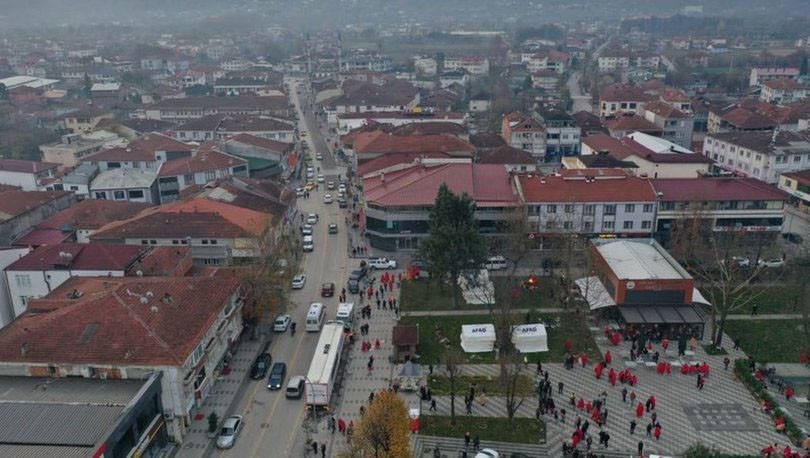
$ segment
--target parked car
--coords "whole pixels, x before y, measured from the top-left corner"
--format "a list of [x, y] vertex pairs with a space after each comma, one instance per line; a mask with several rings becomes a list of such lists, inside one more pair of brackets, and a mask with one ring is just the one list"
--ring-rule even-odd
[[313, 225], [317, 223], [318, 221], [318, 215], [314, 213], [309, 213], [306, 220], [307, 224]]
[[[315, 183], [311, 181], [308, 181], [305, 186], [305, 189], [309, 191], [311, 191], [315, 189]], [[310, 178], [309, 176], [308, 178]]]
[[792, 233], [783, 233], [782, 236], [785, 240], [791, 243], [798, 244], [802, 244], [803, 242], [803, 238], [800, 234]]
[[778, 268], [783, 267], [784, 263], [785, 263], [783, 259], [779, 258], [772, 258], [770, 259], [760, 259], [758, 264], [762, 267], [767, 268]]
[[730, 259], [733, 264], [741, 268], [746, 268], [750, 267], [750, 259], [746, 257], [740, 256], [734, 256], [730, 258]]
[[359, 269], [351, 272], [349, 278], [348, 282], [348, 286], [349, 292], [355, 294], [359, 293], [360, 281], [364, 278], [366, 273], [364, 269]]
[[307, 235], [303, 237], [302, 250], [305, 252], [310, 252], [314, 251], [314, 243], [313, 238], [311, 235]]
[[306, 189], [303, 187], [300, 187], [296, 188], [296, 196], [298, 197], [302, 197], [305, 195]]
[[330, 282], [329, 282], [322, 284], [321, 296], [324, 297], [330, 297], [334, 296], [335, 288], [335, 284]]
[[323, 199], [324, 201], [324, 203], [329, 204], [333, 202], [333, 198], [331, 194], [327, 193], [328, 194], [325, 194]]
[[338, 190], [341, 192], [345, 192], [346, 190], [347, 189], [345, 184], [343, 183], [342, 183], [338, 186]]
[[258, 355], [251, 367], [250, 375], [251, 379], [257, 380], [265, 377], [272, 361], [272, 356], [268, 353], [263, 353]]
[[335, 188], [335, 183], [332, 181], [328, 181], [327, 184], [327, 190], [334, 190]]
[[305, 224], [305, 225], [301, 227], [301, 234], [305, 236], [308, 235], [312, 235], [313, 231], [312, 230], [312, 225], [310, 224]]
[[295, 289], [301, 289], [304, 287], [306, 280], [306, 275], [304, 274], [301, 274], [294, 276], [292, 280], [292, 288]]
[[397, 265], [396, 261], [392, 260], [383, 257], [381, 258], [373, 258], [369, 259], [368, 264], [369, 269], [396, 269]]
[[316, 155], [316, 159], [318, 160], [322, 160], [323, 159], [323, 155], [321, 153], [317, 153]]
[[500, 456], [498, 452], [492, 449], [486, 448], [478, 451], [474, 458], [499, 458]]
[[291, 316], [288, 314], [283, 314], [278, 316], [274, 322], [273, 329], [274, 332], [285, 332], [287, 329], [291, 321]]
[[347, 202], [345, 198], [339, 198], [337, 199], [339, 207], [340, 208], [347, 208]]
[[334, 223], [330, 223], [328, 227], [328, 233], [331, 234], [337, 234], [338, 232], [338, 225]]
[[217, 448], [224, 449], [232, 448], [235, 443], [236, 439], [241, 431], [243, 426], [243, 417], [240, 415], [234, 415], [229, 417], [224, 421], [219, 435], [216, 442]]
[[272, 367], [268, 380], [268, 389], [273, 390], [279, 389], [283, 386], [286, 373], [286, 364], [282, 362], [276, 362]]
[[317, 178], [318, 183], [321, 183], [325, 182], [325, 176], [323, 174], [319, 174], [318, 173]]

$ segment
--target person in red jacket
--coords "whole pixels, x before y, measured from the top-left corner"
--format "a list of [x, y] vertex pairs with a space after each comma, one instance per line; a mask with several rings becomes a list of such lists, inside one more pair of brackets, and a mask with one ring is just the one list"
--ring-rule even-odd
[[644, 406], [640, 401], [637, 405], [636, 410], [636, 414], [639, 418], [643, 416], [644, 414]]
[[656, 424], [655, 428], [654, 429], [654, 433], [653, 433], [656, 440], [659, 440], [660, 438], [661, 432], [661, 428], [660, 424]]

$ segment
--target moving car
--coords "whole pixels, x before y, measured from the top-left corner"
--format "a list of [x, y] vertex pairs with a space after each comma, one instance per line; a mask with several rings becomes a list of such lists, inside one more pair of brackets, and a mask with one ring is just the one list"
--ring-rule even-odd
[[338, 232], [338, 225], [334, 223], [330, 223], [328, 227], [328, 233], [331, 234], [337, 234]]
[[306, 189], [303, 187], [300, 187], [296, 188], [296, 196], [298, 197], [302, 197], [305, 195]]
[[342, 183], [338, 186], [338, 190], [342, 192], [345, 192], [346, 190], [347, 189], [345, 184], [343, 183]]
[[293, 376], [289, 381], [286, 388], [285, 395], [288, 399], [299, 399], [302, 397], [304, 390], [305, 377], [301, 376]]
[[499, 458], [500, 456], [498, 452], [492, 449], [486, 448], [478, 451], [474, 458]]
[[330, 297], [334, 296], [335, 288], [335, 284], [330, 282], [329, 282], [322, 284], [321, 296], [324, 297]]
[[321, 153], [317, 153], [316, 155], [316, 159], [318, 160], [322, 160], [323, 159], [323, 155]]
[[507, 267], [506, 259], [502, 256], [493, 256], [488, 258], [484, 265], [485, 269], [490, 270], [499, 270], [506, 269]]
[[732, 264], [738, 266], [736, 267], [744, 268], [748, 268], [750, 265], [750, 259], [746, 257], [738, 256], [734, 256], [730, 258]]
[[360, 268], [362, 269], [355, 270], [351, 272], [348, 282], [348, 286], [349, 292], [354, 294], [359, 293], [360, 281], [365, 277], [366, 273], [365, 268]]
[[784, 260], [780, 258], [773, 258], [771, 259], [764, 259], [766, 260], [760, 259], [759, 262], [759, 266], [767, 268], [781, 268], [784, 264]]
[[369, 269], [396, 269], [397, 265], [396, 261], [392, 260], [383, 257], [381, 258], [375, 258], [369, 259], [368, 264]]
[[325, 176], [322, 174], [318, 174], [317, 179], [318, 182], [321, 183], [325, 182]]
[[268, 353], [263, 353], [258, 355], [251, 367], [250, 375], [251, 379], [257, 380], [262, 378], [266, 375], [272, 361], [272, 356]]
[[285, 332], [291, 322], [291, 316], [288, 314], [283, 314], [278, 316], [274, 322], [273, 331], [278, 332]]
[[305, 224], [305, 225], [301, 227], [301, 231], [302, 235], [312, 235], [312, 226], [309, 224]]
[[792, 233], [783, 233], [782, 236], [786, 241], [791, 243], [798, 244], [802, 244], [803, 242], [803, 238], [800, 234]]
[[310, 191], [314, 190], [315, 186], [315, 183], [311, 181], [308, 181], [305, 186], [305, 189], [309, 191]]
[[327, 193], [328, 194], [325, 194], [323, 199], [324, 201], [324, 203], [329, 204], [333, 202], [333, 198], [332, 195]]
[[278, 362], [273, 364], [268, 380], [268, 389], [272, 390], [276, 390], [281, 388], [284, 382], [285, 377], [286, 373], [286, 364], [282, 362]]
[[333, 181], [328, 181], [327, 184], [327, 190], [333, 190], [335, 189], [335, 185]]
[[306, 221], [307, 224], [313, 225], [317, 223], [318, 221], [318, 215], [314, 213], [309, 213], [311, 214], [308, 214]]
[[292, 288], [295, 289], [301, 289], [304, 287], [306, 280], [306, 275], [304, 274], [301, 274], [294, 276], [292, 280]]
[[234, 415], [229, 417], [224, 421], [219, 435], [216, 442], [217, 448], [223, 449], [232, 448], [237, 437], [241, 431], [243, 426], [243, 417], [240, 415]]

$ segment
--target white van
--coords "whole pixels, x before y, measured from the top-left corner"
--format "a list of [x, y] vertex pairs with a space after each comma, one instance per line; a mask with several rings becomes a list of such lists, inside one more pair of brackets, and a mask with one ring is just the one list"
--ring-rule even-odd
[[354, 303], [339, 303], [336, 317], [336, 321], [341, 322], [346, 330], [351, 330], [353, 326]]
[[484, 265], [487, 270], [499, 270], [507, 268], [507, 264], [506, 259], [502, 256], [494, 256], [489, 258], [488, 258]]
[[305, 330], [308, 332], [316, 332], [320, 331], [323, 325], [326, 311], [324, 304], [320, 303], [312, 303], [310, 307], [306, 317], [306, 321]]
[[303, 394], [305, 379], [305, 377], [301, 376], [294, 376], [290, 378], [285, 391], [285, 397], [289, 399], [300, 399]]

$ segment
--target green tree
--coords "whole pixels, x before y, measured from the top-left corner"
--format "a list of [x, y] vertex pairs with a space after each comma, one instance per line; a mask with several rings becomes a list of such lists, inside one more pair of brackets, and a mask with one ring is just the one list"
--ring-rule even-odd
[[84, 79], [82, 85], [82, 91], [83, 95], [87, 98], [91, 97], [92, 84], [93, 84], [88, 74], [84, 74]]
[[455, 309], [458, 305], [458, 299], [460, 291], [459, 281], [463, 276], [469, 284], [474, 284], [478, 273], [486, 258], [486, 243], [484, 238], [479, 232], [475, 216], [475, 203], [472, 197], [465, 193], [459, 196], [453, 193], [445, 183], [440, 188], [429, 216], [429, 235], [420, 246], [420, 251], [427, 264], [432, 276], [451, 289], [451, 303]]

